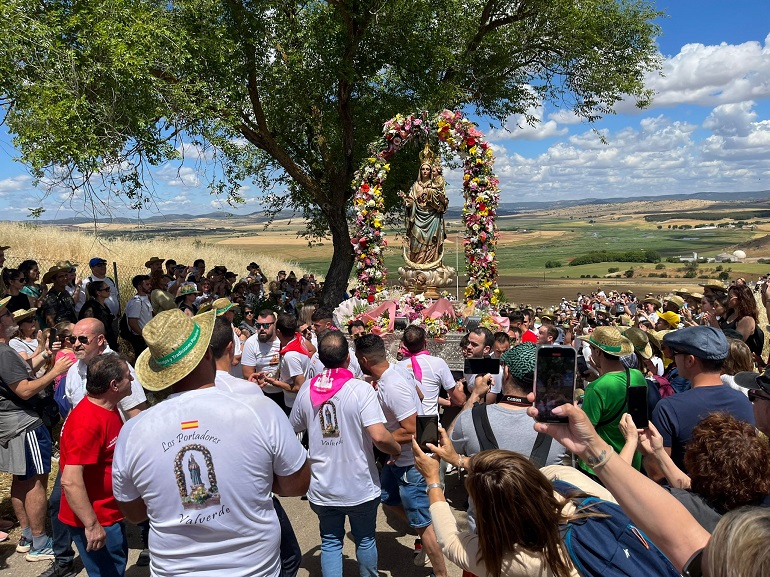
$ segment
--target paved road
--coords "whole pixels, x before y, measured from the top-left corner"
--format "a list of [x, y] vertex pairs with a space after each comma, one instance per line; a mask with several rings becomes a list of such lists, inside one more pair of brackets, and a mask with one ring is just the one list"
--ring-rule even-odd
[[[378, 512], [377, 535], [379, 558], [380, 577], [425, 577], [431, 574], [431, 567], [419, 568], [414, 566], [412, 560], [414, 537], [400, 520], [388, 518], [381, 507]], [[303, 555], [299, 577], [320, 577], [320, 540], [316, 515], [312, 511], [307, 502], [297, 498], [282, 498], [282, 502], [293, 524]], [[19, 533], [18, 527], [12, 534], [12, 540], [0, 544], [0, 575], [11, 577], [35, 577], [48, 567], [44, 562], [34, 563], [25, 562], [23, 555], [15, 553], [15, 546]], [[149, 568], [134, 566], [141, 547], [138, 532], [135, 527], [129, 525], [129, 561], [126, 577], [150, 577]], [[349, 532], [344, 547], [344, 577], [355, 577], [359, 575], [355, 558], [355, 547]], [[447, 493], [450, 502], [461, 507], [464, 499], [456, 474], [447, 477], [448, 488]], [[462, 571], [447, 561], [450, 577], [461, 577]], [[460, 511], [455, 514], [462, 523], [466, 514]], [[85, 570], [80, 575], [85, 577]]]

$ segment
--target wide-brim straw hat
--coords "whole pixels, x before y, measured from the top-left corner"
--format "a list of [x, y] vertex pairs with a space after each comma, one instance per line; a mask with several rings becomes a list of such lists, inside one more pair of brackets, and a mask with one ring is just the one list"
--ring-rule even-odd
[[703, 297], [703, 294], [699, 292], [693, 292], [689, 294], [687, 298], [697, 300], [697, 301], [701, 301]]
[[661, 331], [653, 330], [648, 330], [647, 335], [650, 343], [662, 351], [662, 347], [663, 337], [669, 333], [673, 330], [659, 330]]
[[215, 300], [212, 304], [212, 309], [216, 310], [216, 315], [220, 316], [229, 310], [234, 306], [232, 302], [227, 298], [223, 297]]
[[698, 285], [716, 292], [726, 293], [728, 290], [723, 284], [719, 283], [704, 283]]
[[654, 304], [657, 308], [662, 308], [662, 304], [661, 301], [653, 297], [647, 297], [641, 301], [643, 302], [641, 303], [650, 303]]
[[56, 276], [61, 272], [68, 272], [71, 267], [69, 266], [61, 266], [55, 265], [48, 270], [44, 275], [42, 280], [43, 284], [50, 284], [54, 282]]
[[79, 266], [77, 263], [73, 263], [68, 260], [64, 260], [62, 261], [58, 261], [56, 264], [57, 267], [67, 268], [69, 269], [73, 268], [77, 268]]
[[4, 308], [12, 298], [11, 296], [7, 296], [7, 297], [0, 299], [0, 309]]
[[34, 315], [37, 310], [36, 308], [32, 308], [28, 310], [22, 309], [18, 310], [13, 313], [14, 322], [18, 323], [29, 318], [34, 316]]
[[144, 266], [149, 268], [150, 267], [152, 263], [159, 262], [164, 262], [164, 258], [163, 260], [162, 258], [155, 256], [151, 257], [148, 261], [146, 261]]
[[195, 283], [183, 283], [180, 288], [178, 296], [185, 296], [189, 294], [198, 294], [198, 289]]
[[636, 327], [630, 327], [625, 329], [622, 334], [633, 344], [635, 351], [639, 353], [644, 359], [651, 359], [653, 352], [649, 342], [649, 338], [646, 332]]
[[673, 294], [686, 298], [692, 294], [690, 290], [685, 288], [675, 291], [673, 291]]
[[684, 298], [678, 295], [674, 294], [667, 297], [666, 300], [667, 302], [671, 302], [675, 304], [678, 308], [681, 308], [684, 304]]
[[213, 311], [191, 318], [178, 308], [160, 312], [143, 327], [142, 335], [148, 348], [140, 354], [136, 361], [135, 369], [139, 381], [145, 389], [152, 391], [160, 391], [176, 383], [191, 373], [199, 364], [209, 346], [216, 318]]
[[600, 326], [595, 329], [588, 335], [577, 337], [581, 340], [585, 341], [612, 356], [621, 357], [629, 355], [634, 352], [634, 347], [630, 340], [623, 336], [619, 330], [615, 327], [607, 326]]

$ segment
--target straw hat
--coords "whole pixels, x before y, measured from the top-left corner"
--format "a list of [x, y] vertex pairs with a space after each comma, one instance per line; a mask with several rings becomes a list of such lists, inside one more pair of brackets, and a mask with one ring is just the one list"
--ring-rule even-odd
[[21, 309], [14, 312], [13, 315], [14, 321], [18, 323], [31, 317], [34, 316], [37, 309], [35, 308], [28, 309], [30, 310]]
[[649, 338], [646, 332], [636, 327], [630, 327], [623, 331], [623, 335], [633, 344], [635, 350], [645, 359], [650, 359], [652, 355], [652, 349], [649, 343]]
[[54, 282], [56, 276], [61, 272], [68, 272], [71, 267], [69, 266], [64, 266], [54, 265], [45, 274], [42, 280], [43, 284], [50, 284]]
[[660, 350], [662, 350], [663, 337], [669, 333], [674, 331], [670, 330], [663, 330], [659, 331], [655, 330], [648, 330], [647, 334], [649, 342]]
[[629, 355], [634, 352], [634, 347], [630, 340], [623, 336], [616, 327], [606, 326], [596, 327], [589, 335], [577, 337], [580, 339], [587, 342], [608, 354], [613, 356], [620, 357]]
[[684, 288], [681, 289], [676, 291], [673, 291], [674, 294], [679, 296], [685, 298], [691, 295], [692, 293], [688, 289]]
[[693, 299], [698, 301], [702, 300], [703, 296], [703, 294], [698, 292], [693, 292], [689, 294], [687, 298]]
[[222, 297], [212, 302], [211, 308], [216, 310], [216, 316], [221, 316], [235, 305], [227, 298]]
[[726, 293], [728, 289], [724, 285], [720, 283], [715, 283], [703, 283], [698, 285], [700, 286], [709, 289], [712, 291], [717, 292]]
[[148, 348], [137, 357], [135, 368], [138, 379], [145, 389], [152, 391], [162, 390], [176, 383], [188, 375], [198, 366], [208, 347], [212, 334], [216, 316], [212, 311], [206, 314], [196, 316], [194, 320], [178, 308], [160, 312], [144, 326], [142, 333]]
[[59, 267], [71, 269], [72, 268], [76, 268], [79, 266], [77, 263], [73, 263], [68, 260], [64, 260], [62, 261], [57, 261], [56, 266]]
[[149, 268], [152, 264], [156, 262], [160, 262], [161, 264], [165, 260], [161, 258], [156, 256], [154, 256], [146, 262], [144, 266]]
[[0, 300], [0, 309], [4, 308], [11, 299], [12, 297], [10, 296], [8, 296]]
[[630, 316], [626, 314], [622, 314], [617, 317], [617, 319], [618, 323], [622, 326], [623, 326], [627, 327], [631, 325], [632, 320]]
[[662, 304], [661, 301], [651, 296], [649, 296], [642, 300], [642, 303], [649, 303], [654, 304], [656, 308], [662, 308]]
[[671, 311], [667, 311], [658, 314], [659, 319], [662, 319], [666, 321], [672, 329], [676, 329], [680, 322], [680, 317], [678, 314]]
[[201, 315], [208, 312], [212, 310], [212, 303], [205, 303], [199, 307], [198, 311], [195, 316]]
[[677, 308], [681, 308], [684, 304], [684, 299], [680, 296], [675, 294], [669, 296], [665, 299], [667, 303], [668, 302], [674, 303], [677, 307]]
[[185, 296], [189, 294], [198, 294], [197, 286], [193, 283], [183, 283], [180, 288], [178, 296]]

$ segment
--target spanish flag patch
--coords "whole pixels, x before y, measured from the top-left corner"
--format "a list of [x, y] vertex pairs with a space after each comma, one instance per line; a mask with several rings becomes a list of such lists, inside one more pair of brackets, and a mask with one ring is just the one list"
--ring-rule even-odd
[[182, 430], [198, 428], [199, 424], [198, 420], [193, 420], [195, 421], [186, 421], [181, 423], [181, 428]]

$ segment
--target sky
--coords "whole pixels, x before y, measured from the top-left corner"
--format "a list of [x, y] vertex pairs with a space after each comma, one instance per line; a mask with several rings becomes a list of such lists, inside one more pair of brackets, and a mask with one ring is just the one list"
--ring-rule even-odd
[[[656, 6], [667, 14], [659, 22], [663, 32], [656, 40], [664, 61], [661, 73], [649, 74], [645, 84], [657, 93], [651, 106], [639, 111], [630, 100], [617, 104], [615, 113], [589, 126], [565, 111], [548, 106], [531, 111], [542, 121], [532, 128], [516, 117], [508, 118], [504, 128], [492, 128], [481, 118], [479, 125], [493, 145], [496, 156], [495, 171], [500, 180], [501, 200], [540, 201], [593, 198], [616, 198], [681, 193], [770, 191], [770, 3], [766, 0], [659, 0]], [[259, 190], [245, 183], [242, 193], [248, 203], [236, 210], [210, 194], [192, 162], [181, 167], [171, 162], [154, 170], [158, 202], [141, 216], [177, 213], [201, 214], [216, 210], [245, 214], [259, 210]], [[57, 193], [41, 201], [42, 191], [35, 189], [23, 165], [13, 160], [17, 154], [4, 127], [0, 127], [0, 212], [8, 219], [26, 219], [29, 207], [44, 206], [46, 219], [85, 214], [83, 204]], [[447, 173], [449, 204], [461, 204], [461, 189], [458, 172]], [[115, 215], [138, 216], [117, 208]], [[196, 156], [194, 150], [186, 146], [187, 158]]]

